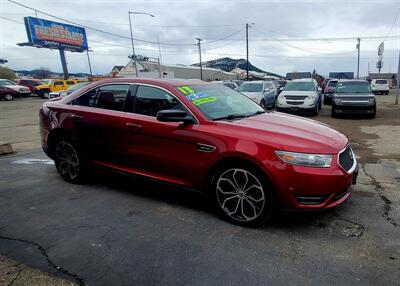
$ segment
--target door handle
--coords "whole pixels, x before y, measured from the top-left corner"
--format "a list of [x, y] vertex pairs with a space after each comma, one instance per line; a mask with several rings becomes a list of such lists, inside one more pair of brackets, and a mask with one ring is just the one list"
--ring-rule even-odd
[[70, 116], [71, 120], [78, 121], [84, 120], [83, 119], [84, 117], [80, 115], [76, 114], [73, 114]]
[[141, 129], [142, 127], [142, 125], [138, 123], [131, 123], [129, 122], [125, 124], [126, 126], [130, 128]]

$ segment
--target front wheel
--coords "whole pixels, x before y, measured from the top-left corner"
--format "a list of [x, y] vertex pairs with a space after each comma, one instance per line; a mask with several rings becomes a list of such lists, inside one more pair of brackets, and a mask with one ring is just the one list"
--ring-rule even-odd
[[11, 101], [15, 98], [10, 94], [6, 94], [4, 97], [5, 100], [7, 101]]
[[265, 111], [267, 109], [264, 99], [262, 99], [260, 103], [260, 105]]
[[212, 190], [214, 194], [216, 207], [221, 216], [232, 223], [248, 227], [257, 227], [265, 224], [272, 216], [274, 205], [273, 187], [267, 180], [262, 172], [249, 166], [244, 166], [238, 165], [219, 169], [214, 178], [212, 185]]
[[336, 116], [337, 118], [337, 113], [335, 108], [332, 104], [331, 115], [331, 117], [335, 118]]
[[60, 140], [56, 145], [54, 151], [54, 159], [56, 167], [59, 173], [65, 181], [73, 183], [78, 183], [82, 182], [86, 174], [86, 170], [85, 161], [76, 144], [73, 143], [67, 140]]

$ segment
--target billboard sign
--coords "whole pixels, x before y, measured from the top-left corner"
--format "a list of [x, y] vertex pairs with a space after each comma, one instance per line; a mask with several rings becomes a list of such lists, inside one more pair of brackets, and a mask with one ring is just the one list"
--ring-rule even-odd
[[66, 50], [80, 52], [88, 49], [86, 33], [84, 28], [67, 24], [41, 19], [34, 17], [25, 17], [24, 20], [28, 37], [29, 43], [36, 47], [53, 48], [62, 48]]

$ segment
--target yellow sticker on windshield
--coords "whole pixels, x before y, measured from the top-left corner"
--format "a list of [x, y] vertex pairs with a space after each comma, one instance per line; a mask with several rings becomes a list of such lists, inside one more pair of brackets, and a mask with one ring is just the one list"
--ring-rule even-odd
[[182, 92], [182, 93], [186, 95], [189, 94], [196, 92], [194, 90], [187, 86], [181, 86], [183, 87], [178, 87], [178, 90]]
[[204, 98], [200, 98], [193, 101], [192, 103], [197, 106], [205, 103], [215, 102], [218, 99], [215, 97], [206, 97]]

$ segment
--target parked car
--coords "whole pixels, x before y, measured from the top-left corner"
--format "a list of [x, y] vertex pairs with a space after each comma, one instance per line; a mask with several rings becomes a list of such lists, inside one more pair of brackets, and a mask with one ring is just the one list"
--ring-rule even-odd
[[388, 95], [390, 90], [388, 81], [385, 79], [374, 79], [371, 81], [371, 85], [372, 91], [374, 94], [384, 94]]
[[255, 102], [259, 104], [265, 109], [274, 107], [278, 92], [275, 84], [271, 81], [248, 81], [250, 82], [245, 82], [241, 84], [237, 90]]
[[37, 88], [36, 92], [40, 97], [45, 98], [49, 98], [49, 93], [52, 92], [62, 91], [73, 85], [74, 85], [79, 82], [83, 82], [74, 79], [71, 79], [67, 80], [52, 80], [49, 82], [35, 87]]
[[260, 106], [238, 92], [221, 86], [200, 81], [186, 80], [136, 79], [119, 78], [95, 82], [63, 98], [56, 98], [44, 103], [39, 113], [42, 146], [47, 155], [55, 161], [55, 166], [64, 180], [73, 183], [80, 182], [97, 167], [130, 175], [138, 176], [207, 193], [210, 201], [224, 218], [234, 223], [246, 226], [259, 226], [269, 220], [274, 209], [280, 208], [290, 210], [317, 210], [333, 208], [344, 202], [350, 195], [358, 173], [357, 160], [346, 136], [324, 124], [276, 112], [265, 112]]
[[335, 92], [336, 87], [338, 80], [339, 79], [329, 79], [329, 80], [326, 85], [323, 93], [324, 100], [323, 100], [325, 105], [331, 105], [332, 103], [332, 96]]
[[58, 92], [50, 92], [49, 94], [49, 98], [62, 97], [66, 96], [75, 91], [91, 83], [89, 82], [82, 82], [71, 86], [65, 90]]
[[34, 79], [19, 79], [17, 83], [19, 85], [28, 87], [30, 91], [30, 93], [35, 93], [37, 85], [38, 86], [44, 84], [44, 82]]
[[232, 89], [236, 90], [238, 87], [238, 85], [237, 84], [233, 82], [226, 81], [221, 84]]
[[12, 97], [26, 97], [30, 95], [30, 89], [24, 86], [18, 85], [14, 82], [10, 80], [6, 79], [0, 79], [0, 86], [6, 87], [10, 89], [12, 89], [16, 92], [14, 96]]
[[13, 100], [14, 96], [15, 98], [17, 94], [17, 91], [6, 86], [4, 86], [0, 85], [0, 100], [4, 100], [9, 101]]
[[341, 114], [365, 114], [371, 118], [375, 118], [376, 114], [376, 101], [375, 96], [372, 91], [369, 82], [365, 80], [339, 80], [337, 84], [336, 90], [333, 96], [331, 116], [335, 117]]
[[233, 80], [231, 81], [235, 83], [239, 86], [238, 87], [245, 81], [243, 80]]
[[310, 113], [313, 115], [318, 115], [319, 111], [321, 108], [321, 91], [317, 83], [314, 79], [294, 79], [296, 80], [289, 81], [282, 91], [278, 97], [277, 104], [277, 111], [285, 112], [302, 113]]
[[277, 80], [277, 81], [279, 85], [279, 87], [278, 92], [280, 93], [286, 85], [287, 83], [287, 81], [285, 80]]

